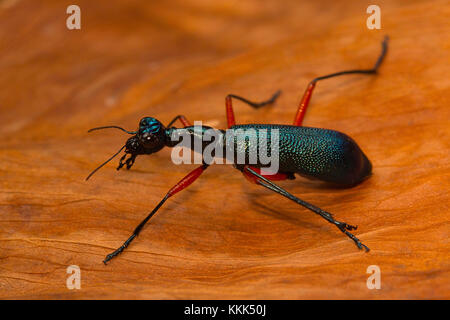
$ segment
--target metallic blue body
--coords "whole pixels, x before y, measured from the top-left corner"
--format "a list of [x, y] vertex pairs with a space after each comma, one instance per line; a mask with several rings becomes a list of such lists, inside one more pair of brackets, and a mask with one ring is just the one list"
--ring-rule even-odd
[[[279, 155], [279, 172], [297, 174], [308, 177], [345, 186], [351, 186], [359, 183], [370, 176], [372, 168], [370, 161], [353, 139], [341, 132], [327, 129], [287, 125], [265, 124], [248, 124], [244, 125], [236, 125], [230, 128], [236, 133], [233, 140], [225, 142], [228, 147], [233, 146], [236, 153], [244, 152], [247, 160], [251, 153], [259, 152], [258, 145], [250, 142], [257, 140], [249, 138], [247, 143], [238, 142], [246, 139], [238, 139], [242, 131], [247, 137], [256, 134], [258, 139], [261, 130], [267, 130], [267, 142], [270, 150], [270, 145], [272, 130], [277, 128], [279, 137], [278, 151]], [[257, 167], [264, 167], [261, 163], [251, 165]]]
[[[218, 144], [224, 157], [231, 154], [234, 158], [228, 159], [241, 171], [246, 164], [257, 168], [268, 167], [267, 163], [261, 163], [260, 152], [265, 152], [270, 155], [272, 134], [277, 130], [279, 144], [274, 146], [279, 158], [279, 172], [289, 174], [290, 178], [296, 174], [348, 187], [358, 184], [371, 175], [372, 166], [371, 162], [352, 138], [343, 133], [327, 129], [288, 125], [266, 124], [246, 124], [233, 126], [226, 131], [205, 126], [200, 127], [170, 128], [166, 129], [166, 145], [171, 147], [178, 145], [179, 137], [187, 134], [191, 139], [189, 145], [195, 151], [193, 147], [197, 145], [202, 146], [202, 151], [210, 144]], [[266, 149], [262, 151], [260, 135], [266, 138], [265, 143]], [[223, 138], [216, 140], [211, 138], [211, 132], [219, 135]], [[257, 155], [256, 162], [252, 161], [252, 156]], [[238, 155], [241, 155], [242, 162], [238, 162]]]

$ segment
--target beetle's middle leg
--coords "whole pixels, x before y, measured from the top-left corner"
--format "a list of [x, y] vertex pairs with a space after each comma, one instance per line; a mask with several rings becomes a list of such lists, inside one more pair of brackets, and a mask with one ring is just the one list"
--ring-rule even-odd
[[225, 99], [226, 111], [227, 120], [228, 128], [236, 124], [235, 121], [234, 113], [232, 104], [232, 100], [233, 98], [241, 101], [253, 107], [254, 108], [258, 108], [274, 103], [281, 93], [281, 90], [276, 91], [271, 98], [267, 100], [257, 103], [248, 100], [242, 97], [235, 95], [231, 94], [227, 95]]
[[177, 116], [173, 118], [167, 126], [167, 128], [170, 128], [173, 124], [174, 123], [178, 120], [183, 124], [183, 127], [193, 126], [192, 125], [188, 119], [183, 115], [177, 115]]
[[331, 213], [325, 211], [307, 202], [296, 197], [277, 185], [270, 181], [270, 180], [254, 171], [251, 167], [246, 166], [243, 171], [244, 175], [249, 176], [251, 181], [252, 180], [257, 184], [258, 184], [283, 196], [312, 211], [320, 216], [332, 224], [333, 224], [342, 232], [355, 242], [355, 243], [359, 249], [364, 249], [367, 251], [371, 250], [367, 246], [362, 243], [359, 239], [349, 232], [349, 230], [356, 230], [357, 226], [350, 225], [344, 222], [341, 222], [334, 219]]
[[313, 92], [315, 86], [318, 81], [330, 78], [347, 74], [376, 74], [378, 69], [382, 62], [386, 54], [387, 50], [388, 37], [386, 36], [382, 43], [382, 49], [381, 53], [376, 62], [373, 68], [369, 69], [363, 69], [349, 70], [338, 72], [315, 78], [309, 84], [299, 104], [294, 120], [294, 126], [301, 126]]

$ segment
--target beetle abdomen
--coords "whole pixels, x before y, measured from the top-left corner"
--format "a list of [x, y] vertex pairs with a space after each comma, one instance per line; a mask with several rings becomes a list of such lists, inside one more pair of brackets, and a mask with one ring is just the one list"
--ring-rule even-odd
[[[259, 139], [259, 133], [261, 129], [266, 129], [269, 148], [271, 147], [270, 142], [273, 129], [278, 129], [279, 139], [279, 172], [294, 173], [342, 185], [349, 186], [357, 184], [369, 176], [372, 169], [372, 165], [366, 156], [353, 139], [341, 132], [326, 129], [285, 125], [276, 125], [249, 124], [232, 126], [231, 130], [241, 129], [249, 136], [255, 134]], [[235, 135], [234, 144], [235, 153], [245, 152], [246, 156], [253, 152], [258, 152], [258, 147], [249, 139], [249, 143], [238, 143], [237, 135]], [[262, 163], [256, 163], [254, 167], [263, 167]]]

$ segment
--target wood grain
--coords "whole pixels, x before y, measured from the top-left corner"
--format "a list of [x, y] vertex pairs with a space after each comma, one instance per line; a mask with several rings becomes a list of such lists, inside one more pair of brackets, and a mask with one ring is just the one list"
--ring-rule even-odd
[[[382, 30], [366, 29], [366, 1], [203, 1], [199, 0], [143, 1], [76, 1], [82, 12], [82, 30], [70, 31], [65, 27], [66, 9], [71, 1], [5, 1], [0, 1], [0, 214], [0, 299], [158, 298], [353, 299], [403, 299], [450, 298], [449, 232], [450, 58], [450, 7], [448, 1], [378, 1], [382, 11]], [[101, 263], [105, 255], [120, 245], [173, 184], [195, 166], [189, 165], [175, 166], [170, 160], [170, 150], [138, 159], [133, 170], [117, 172], [112, 162], [86, 183], [86, 175], [122, 145], [127, 135], [117, 131], [85, 133], [92, 126], [116, 124], [133, 130], [142, 116], [153, 116], [166, 123], [178, 113], [220, 128], [225, 127], [224, 98], [229, 92], [258, 100], [281, 88], [284, 92], [275, 106], [256, 111], [236, 102], [236, 118], [239, 123], [290, 123], [303, 90], [312, 77], [350, 68], [371, 66], [379, 52], [381, 39], [387, 33], [391, 39], [388, 56], [378, 76], [349, 76], [325, 81], [317, 86], [305, 124], [339, 130], [353, 136], [374, 163], [373, 177], [353, 189], [339, 189], [302, 179], [281, 183], [292, 193], [329, 211], [339, 219], [360, 226], [356, 233], [372, 250], [369, 254], [358, 251], [351, 241], [309, 211], [249, 183], [233, 167], [217, 165], [209, 169], [198, 182], [168, 202], [124, 255], [107, 266]], [[66, 267], [75, 264], [81, 267], [81, 290], [66, 289]], [[368, 265], [380, 266], [382, 286], [380, 290], [367, 290]]]

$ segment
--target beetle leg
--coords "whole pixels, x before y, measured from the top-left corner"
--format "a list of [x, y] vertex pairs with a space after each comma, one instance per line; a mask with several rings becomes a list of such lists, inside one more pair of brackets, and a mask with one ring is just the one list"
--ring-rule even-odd
[[183, 115], [179, 115], [172, 119], [172, 120], [167, 126], [167, 128], [170, 128], [176, 120], [180, 120], [184, 127], [192, 126], [192, 125], [187, 118]]
[[278, 90], [271, 98], [265, 101], [258, 103], [253, 102], [239, 96], [231, 94], [227, 95], [225, 99], [226, 112], [228, 128], [236, 124], [235, 121], [234, 113], [232, 103], [232, 98], [239, 100], [253, 107], [254, 108], [258, 108], [274, 103], [281, 93], [281, 90]]
[[296, 126], [301, 126], [310, 100], [312, 95], [312, 93], [315, 87], [315, 81], [311, 81], [306, 90], [298, 107], [296, 115], [294, 119], [294, 123], [292, 123]]
[[118, 168], [117, 166], [116, 170], [120, 170], [126, 163], [125, 161], [124, 163], [125, 157], [126, 159], [127, 154], [125, 154], [120, 158]]
[[130, 158], [126, 160], [126, 169], [129, 170], [133, 165], [137, 156], [137, 155], [134, 154], [130, 156]]
[[294, 119], [294, 126], [301, 126], [315, 86], [318, 81], [342, 75], [349, 74], [376, 74], [378, 69], [382, 62], [386, 54], [387, 50], [388, 37], [386, 36], [382, 43], [382, 49], [381, 53], [372, 69], [348, 70], [330, 74], [313, 79], [309, 84], [302, 98], [298, 107], [296, 115]]
[[[287, 179], [291, 180], [295, 179], [295, 176], [291, 173], [283, 173], [277, 172], [279, 173], [269, 175], [264, 173], [261, 169], [262, 168], [251, 167], [253, 166], [247, 166], [251, 169], [267, 179], [273, 181], [278, 181], [287, 180]], [[245, 170], [242, 172], [245, 178], [249, 180], [249, 181], [253, 183], [257, 183], [257, 177], [254, 176], [245, 172]]]
[[325, 211], [307, 202], [296, 197], [277, 185], [270, 181], [270, 180], [254, 171], [250, 167], [246, 166], [243, 172], [246, 175], [250, 175], [252, 180], [256, 178], [254, 181], [258, 184], [283, 196], [312, 211], [320, 216], [329, 222], [333, 224], [342, 232], [355, 242], [355, 243], [360, 250], [364, 248], [367, 252], [370, 250], [366, 245], [362, 244], [360, 240], [347, 230], [355, 230], [357, 227], [346, 223], [338, 221], [333, 218], [331, 213]]
[[135, 162], [135, 160], [137, 156], [136, 154], [131, 154], [129, 158], [125, 160], [125, 159], [128, 154], [127, 153], [120, 158], [118, 167], [115, 169], [119, 170], [126, 165], [126, 169], [128, 170], [132, 167]]
[[204, 164], [192, 171], [181, 180], [173, 187], [169, 190], [165, 196], [151, 212], [147, 216], [135, 229], [133, 233], [120, 247], [110, 254], [108, 254], [103, 262], [106, 264], [110, 260], [124, 251], [129, 245], [138, 235], [142, 229], [149, 220], [155, 214], [168, 198], [181, 191], [187, 187], [195, 181], [206, 169], [209, 165]]

